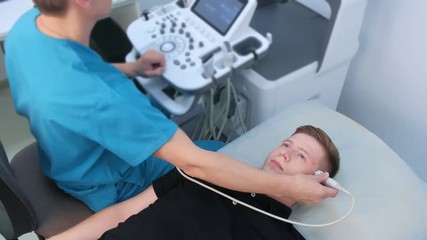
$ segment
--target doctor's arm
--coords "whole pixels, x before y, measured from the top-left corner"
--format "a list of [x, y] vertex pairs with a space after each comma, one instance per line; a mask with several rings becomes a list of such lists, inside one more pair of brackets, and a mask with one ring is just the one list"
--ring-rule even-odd
[[133, 78], [137, 76], [150, 77], [154, 77], [161, 76], [164, 71], [165, 67], [165, 59], [164, 55], [160, 52], [153, 50], [148, 50], [142, 55], [136, 61], [127, 63], [114, 63], [113, 65], [129, 77]]
[[247, 192], [252, 192], [265, 194], [273, 197], [280, 202], [285, 196], [298, 202], [313, 205], [328, 197], [334, 197], [338, 194], [337, 190], [323, 186], [321, 182], [325, 181], [328, 177], [327, 173], [320, 175], [295, 175], [291, 176], [269, 173], [253, 167], [220, 153], [204, 150], [196, 146], [182, 130], [178, 129], [174, 136], [168, 142], [155, 152], [155, 156], [165, 160], [180, 168], [189, 175], [212, 183], [220, 186], [238, 191]]
[[152, 186], [151, 186], [141, 193], [125, 201], [116, 204], [102, 210], [94, 214], [88, 218], [67, 230], [48, 239], [49, 240], [94, 240], [99, 239], [103, 233], [113, 228], [117, 227], [118, 224], [124, 221], [131, 216], [138, 213], [157, 200], [157, 197]]

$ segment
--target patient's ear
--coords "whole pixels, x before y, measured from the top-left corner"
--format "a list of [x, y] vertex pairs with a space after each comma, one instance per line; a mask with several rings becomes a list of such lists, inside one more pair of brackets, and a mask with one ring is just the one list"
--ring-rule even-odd
[[[90, 10], [90, 7], [92, 3], [92, 0], [71, 0], [70, 3], [70, 4], [74, 4], [79, 8], [82, 10]], [[100, 0], [96, 0], [98, 1]]]

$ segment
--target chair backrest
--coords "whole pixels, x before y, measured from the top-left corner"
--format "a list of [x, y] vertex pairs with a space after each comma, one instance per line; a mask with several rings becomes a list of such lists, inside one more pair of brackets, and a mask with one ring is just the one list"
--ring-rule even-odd
[[101, 20], [96, 23], [91, 33], [90, 38], [90, 47], [94, 50], [100, 54], [100, 55], [105, 61], [114, 63], [125, 62], [125, 58], [127, 54], [131, 51], [133, 46], [128, 38], [126, 32], [110, 17]]
[[0, 234], [7, 239], [14, 239], [23, 234], [33, 231], [36, 227], [36, 219], [34, 210], [22, 191], [21, 190], [12, 173], [6, 153], [0, 140]]
[[[15, 182], [14, 188], [22, 195], [15, 199], [24, 202], [24, 206], [30, 214], [33, 225], [22, 230], [28, 232], [33, 230], [40, 237], [48, 238], [72, 226], [88, 217], [93, 213], [85, 204], [60, 190], [53, 181], [44, 175], [41, 171], [38, 156], [38, 150], [37, 143], [32, 143], [21, 150], [14, 156], [10, 162], [10, 167], [9, 178]], [[22, 218], [18, 221], [11, 222], [14, 229], [21, 225]], [[4, 205], [5, 209], [14, 215], [18, 214], [13, 209], [9, 211], [9, 206]], [[16, 231], [16, 235], [26, 233]]]

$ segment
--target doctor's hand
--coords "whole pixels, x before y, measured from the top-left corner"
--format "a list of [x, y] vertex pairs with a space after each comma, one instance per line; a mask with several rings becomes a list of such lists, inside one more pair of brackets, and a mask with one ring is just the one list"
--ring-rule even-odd
[[[327, 180], [329, 176], [328, 172], [317, 175], [302, 175], [302, 174], [290, 176], [292, 183], [292, 187], [290, 196], [297, 202], [306, 204], [310, 205], [314, 205], [319, 203], [323, 200], [330, 197], [334, 197], [338, 194], [338, 190], [322, 185], [321, 183]], [[280, 201], [280, 197], [278, 200]]]
[[135, 63], [136, 71], [137, 75], [139, 75], [145, 77], [152, 77], [161, 76], [164, 71], [165, 67], [165, 58], [163, 54], [161, 52], [153, 50], [148, 50], [138, 59], [137, 59]]

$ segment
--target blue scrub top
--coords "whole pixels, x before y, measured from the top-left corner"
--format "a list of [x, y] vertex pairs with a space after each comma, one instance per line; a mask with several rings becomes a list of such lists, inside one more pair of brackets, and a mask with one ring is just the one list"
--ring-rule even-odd
[[41, 33], [36, 26], [36, 18], [40, 13], [38, 9], [32, 9], [20, 18], [9, 33], [6, 42], [6, 66], [15, 107], [18, 113], [28, 118], [32, 132], [39, 144], [42, 170], [49, 177], [55, 180], [58, 186], [67, 192], [83, 201], [94, 211], [98, 211], [112, 204], [126, 199], [138, 193], [147, 187], [156, 179], [172, 168], [170, 164], [151, 155], [169, 140], [177, 130], [177, 126], [151, 105], [147, 97], [138, 91], [131, 80], [115, 67], [103, 61], [99, 55], [89, 48], [73, 41], [53, 38]]

